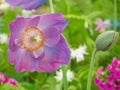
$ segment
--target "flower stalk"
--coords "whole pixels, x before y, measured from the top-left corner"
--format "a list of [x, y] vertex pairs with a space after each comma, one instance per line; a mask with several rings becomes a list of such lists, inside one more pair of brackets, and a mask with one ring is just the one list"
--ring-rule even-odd
[[99, 51], [106, 51], [110, 49], [114, 46], [114, 43], [115, 45], [119, 37], [119, 33], [114, 31], [107, 31], [105, 32], [100, 34], [97, 38], [95, 44], [96, 42], [96, 47], [92, 54], [90, 65], [90, 68], [88, 76], [87, 85], [87, 90], [91, 90], [91, 85], [92, 77], [92, 73], [94, 69], [95, 57], [95, 56], [98, 50]]
[[92, 54], [90, 65], [90, 68], [88, 76], [87, 85], [87, 90], [91, 90], [91, 86], [92, 76], [92, 72], [94, 69], [95, 57], [97, 50], [98, 49], [95, 49]]
[[53, 2], [52, 0], [49, 0], [50, 7], [51, 13], [52, 13], [56, 12], [54, 11]]
[[[62, 68], [63, 74], [63, 78], [62, 82], [64, 89], [65, 90], [67, 90], [67, 85], [68, 87], [67, 83], [67, 79], [66, 74], [67, 71], [65, 66], [63, 64]], [[53, 1], [51, 0], [49, 0], [50, 7], [51, 13], [55, 13], [55, 11], [53, 5]], [[62, 89], [62, 88], [61, 87], [61, 89]]]
[[116, 30], [116, 25], [117, 27], [116, 23], [117, 25], [116, 19], [117, 21], [117, 0], [114, 0], [114, 30]]
[[67, 90], [67, 86], [68, 86], [66, 74], [67, 71], [65, 66], [63, 64], [62, 68], [63, 74], [63, 78], [62, 83], [63, 81], [63, 87], [64, 89], [62, 90]]

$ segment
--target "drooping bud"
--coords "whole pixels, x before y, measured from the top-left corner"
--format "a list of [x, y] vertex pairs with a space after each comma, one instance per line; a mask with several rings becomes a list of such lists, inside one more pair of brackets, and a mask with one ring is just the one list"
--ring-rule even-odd
[[109, 49], [117, 42], [119, 35], [119, 33], [114, 31], [107, 31], [102, 33], [97, 37], [96, 42], [96, 49], [101, 51], [105, 51]]

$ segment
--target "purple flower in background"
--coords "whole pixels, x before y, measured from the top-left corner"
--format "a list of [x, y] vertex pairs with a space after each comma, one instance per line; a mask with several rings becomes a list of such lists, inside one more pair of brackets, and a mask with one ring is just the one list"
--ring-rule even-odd
[[19, 72], [28, 71], [32, 72], [36, 71], [41, 72], [51, 72], [57, 70], [61, 65], [62, 64], [68, 64], [69, 61], [70, 51], [67, 45], [65, 40], [61, 34], [65, 27], [67, 26], [68, 22], [69, 21], [64, 20], [63, 15], [58, 13], [54, 14], [46, 14], [39, 16], [33, 16], [28, 18], [18, 17], [15, 21], [11, 22], [9, 26], [10, 30], [9, 44], [8, 53], [8, 57], [11, 64], [15, 64], [15, 69]]
[[103, 32], [105, 29], [106, 28], [109, 26], [110, 26], [110, 21], [107, 20], [103, 22], [101, 18], [97, 18], [96, 20], [97, 24], [97, 26], [95, 30], [97, 30], [101, 32]]
[[38, 8], [46, 2], [48, 0], [6, 0], [6, 3], [7, 1], [10, 5], [15, 6], [21, 6], [23, 9], [30, 10]]

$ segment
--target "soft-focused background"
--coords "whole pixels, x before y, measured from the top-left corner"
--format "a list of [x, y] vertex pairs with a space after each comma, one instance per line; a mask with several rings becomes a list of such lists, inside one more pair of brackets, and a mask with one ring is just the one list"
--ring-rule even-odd
[[[64, 14], [65, 20], [66, 18], [69, 22], [68, 27], [64, 30], [63, 34], [67, 41], [72, 52], [71, 55], [71, 59], [68, 66], [67, 76], [68, 80], [68, 90], [86, 90], [87, 75], [88, 75], [90, 59], [91, 59], [91, 55], [92, 51], [95, 47], [94, 42], [97, 36], [101, 33], [100, 30], [95, 30], [97, 26], [96, 18], [101, 18], [105, 23], [105, 21], [111, 25], [105, 29], [105, 31], [110, 30], [114, 30], [115, 26], [116, 27], [116, 31], [120, 32], [120, 7], [119, 9], [120, 4], [120, 0], [117, 0], [117, 11], [115, 14], [114, 4], [114, 0], [53, 0], [54, 6], [56, 12]], [[0, 72], [4, 73], [7, 76], [16, 80], [18, 85], [17, 87], [8, 84], [2, 85], [0, 85], [0, 90], [60, 90], [61, 87], [62, 89], [61, 77], [62, 79], [62, 73], [61, 68], [57, 71], [51, 73], [47, 73], [33, 72], [34, 73], [27, 72], [19, 73], [15, 71], [14, 66], [9, 63], [8, 60], [7, 48], [8, 48], [7, 40], [9, 35], [9, 30], [8, 26], [11, 20], [13, 20], [18, 16], [22, 16], [22, 15], [26, 17], [36, 14], [50, 13], [49, 4], [48, 2], [38, 9], [37, 10], [29, 11], [22, 10], [20, 7], [16, 7], [10, 6], [2, 0], [0, 0]], [[106, 52], [101, 52], [97, 53], [96, 58], [95, 66], [93, 75], [93, 79], [94, 77], [98, 68], [107, 66], [112, 61], [113, 57], [117, 57], [120, 61], [120, 40], [118, 40], [117, 44], [110, 50]], [[97, 86], [96, 87], [93, 81], [92, 83], [92, 90], [99, 90]], [[115, 16], [117, 12], [117, 17], [115, 20]], [[113, 23], [116, 22], [116, 24]]]

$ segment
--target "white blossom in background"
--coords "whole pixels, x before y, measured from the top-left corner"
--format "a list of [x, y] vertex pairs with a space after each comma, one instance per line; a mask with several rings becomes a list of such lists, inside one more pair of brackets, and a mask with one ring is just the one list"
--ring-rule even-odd
[[7, 34], [3, 34], [5, 33], [1, 34], [0, 35], [0, 43], [2, 44], [6, 44], [8, 40], [8, 38]]
[[4, 1], [6, 0], [0, 0], [0, 10], [4, 10], [10, 8], [10, 5], [9, 4]]
[[[74, 73], [70, 70], [69, 69], [66, 73], [67, 81], [70, 82], [72, 81], [74, 77]], [[61, 81], [63, 77], [63, 71], [61, 70], [59, 71], [57, 71], [56, 74], [55, 78], [57, 81]]]
[[76, 61], [79, 62], [83, 60], [84, 60], [84, 55], [85, 55], [89, 54], [87, 53], [87, 49], [86, 45], [80, 45], [82, 46], [78, 46], [80, 47], [76, 49], [75, 50], [71, 49], [71, 56], [72, 58], [76, 58]]
[[32, 11], [28, 10], [22, 10], [22, 16], [26, 17], [30, 17], [28, 16], [32, 15], [33, 12], [35, 12], [35, 10], [30, 10]]

